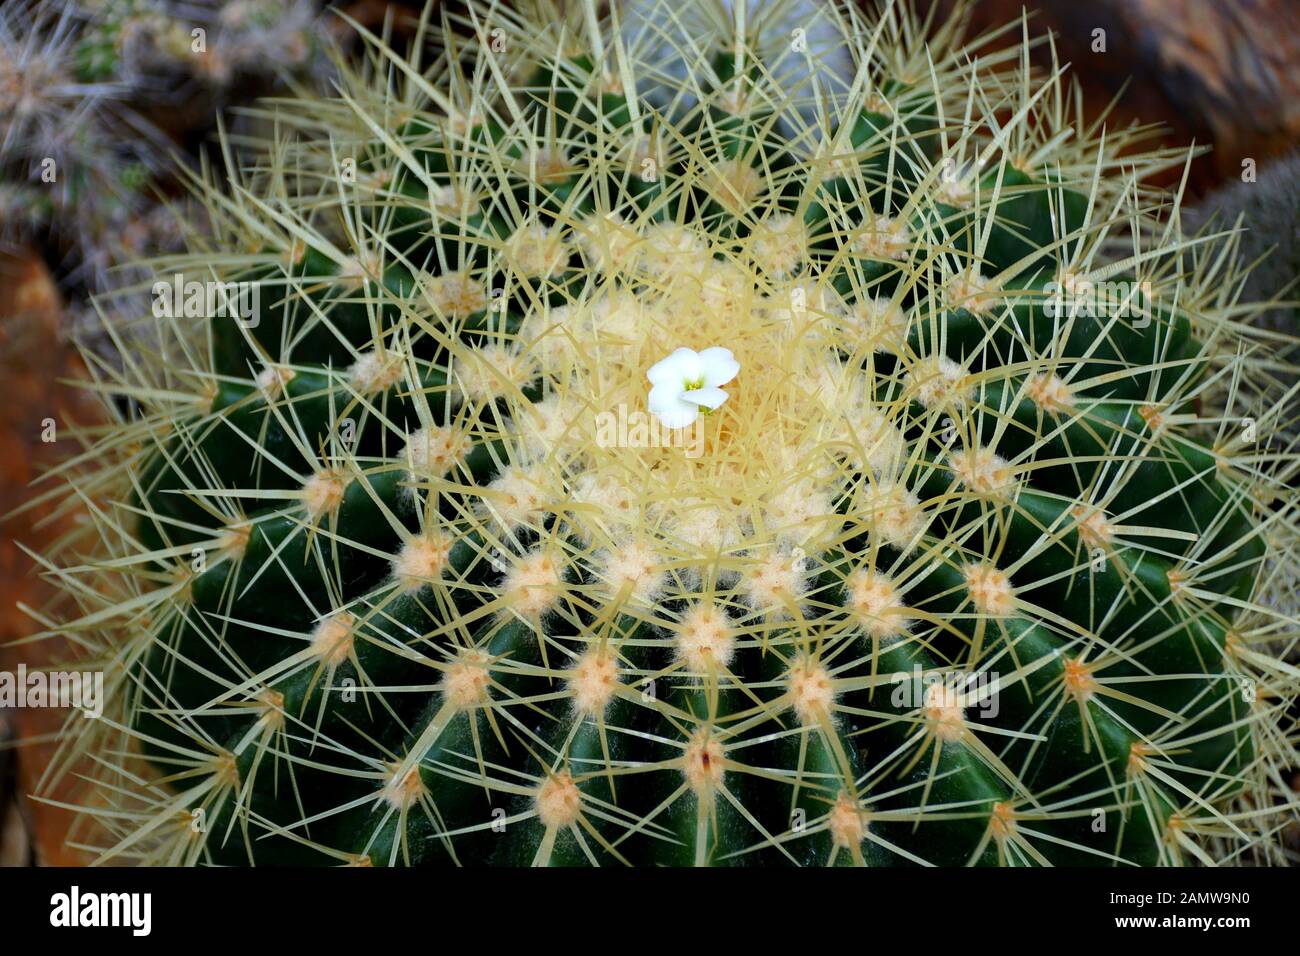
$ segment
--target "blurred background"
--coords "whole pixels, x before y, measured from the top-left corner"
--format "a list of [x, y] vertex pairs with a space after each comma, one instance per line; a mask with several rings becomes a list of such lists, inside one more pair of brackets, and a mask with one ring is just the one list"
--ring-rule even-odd
[[[102, 323], [142, 308], [130, 262], [174, 248], [182, 223], [195, 223], [177, 168], [196, 165], [221, 124], [239, 130], [240, 109], [267, 95], [327, 89], [335, 67], [330, 51], [356, 56], [356, 36], [337, 10], [373, 30], [408, 36], [423, 4], [417, 0], [359, 0], [328, 6], [318, 0], [8, 0], [0, 5], [0, 376], [6, 392], [0, 404], [0, 672], [54, 649], [23, 643], [41, 627], [28, 611], [49, 600], [30, 555], [57, 538], [77, 516], [30, 507], [11, 514], [41, 488], [31, 484], [54, 459], [55, 445], [40, 440], [47, 418], [62, 428], [95, 424], [95, 404], [68, 382], [86, 375], [74, 338], [110, 362], [113, 344]], [[1243, 255], [1248, 261], [1273, 251], [1252, 276], [1252, 298], [1291, 298], [1300, 264], [1300, 1], [1284, 0], [910, 0], [938, 22], [966, 15], [973, 35], [1021, 21], [1031, 37], [1052, 37], [1035, 47], [1035, 58], [1046, 69], [1055, 55], [1078, 81], [1087, 113], [1113, 125], [1160, 124], [1159, 145], [1201, 149], [1189, 166], [1187, 187], [1194, 224], [1230, 225], [1244, 215]], [[61, 711], [0, 709], [0, 865], [73, 864], [83, 860], [65, 841], [68, 818], [56, 802], [30, 800], [63, 717]], [[1259, 320], [1296, 335], [1296, 309], [1273, 308]], [[1004, 40], [1019, 42], [1019, 25]], [[1176, 187], [1180, 169], [1165, 180]]]

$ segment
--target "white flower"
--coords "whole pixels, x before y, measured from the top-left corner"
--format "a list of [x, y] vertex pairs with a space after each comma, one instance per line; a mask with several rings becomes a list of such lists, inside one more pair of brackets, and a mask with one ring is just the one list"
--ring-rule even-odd
[[648, 400], [649, 408], [668, 429], [684, 428], [694, 423], [701, 413], [702, 407], [711, 411], [721, 406], [729, 395], [720, 387], [733, 379], [741, 368], [730, 350], [722, 347], [712, 347], [699, 352], [684, 347], [677, 349], [649, 369], [647, 376], [652, 386]]

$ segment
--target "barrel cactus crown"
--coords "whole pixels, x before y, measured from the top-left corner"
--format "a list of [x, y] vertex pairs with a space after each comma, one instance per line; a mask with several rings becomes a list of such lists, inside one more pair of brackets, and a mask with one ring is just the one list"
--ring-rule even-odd
[[46, 563], [76, 609], [49, 624], [108, 678], [106, 715], [71, 718], [56, 773], [86, 773], [83, 840], [106, 862], [425, 865], [542, 864], [1164, 864], [1282, 859], [1296, 672], [1281, 656], [1297, 625], [1271, 602], [1296, 576], [1295, 454], [1284, 442], [1269, 348], [1249, 326], [1230, 245], [1184, 237], [1174, 196], [1143, 186], [1146, 175], [1186, 158], [1140, 148], [1141, 132], [1086, 124], [1062, 71], [1031, 71], [1027, 46], [968, 41], [903, 9], [650, 3], [529, 11], [471, 2], [463, 19], [427, 15], [413, 52], [373, 37], [366, 66], [346, 71], [336, 97], [269, 104], [265, 141], [227, 143], [223, 168], [197, 179], [214, 228], [160, 263], [147, 345], [124, 340], [122, 367], [96, 366], [115, 417], [62, 472], [85, 519]]

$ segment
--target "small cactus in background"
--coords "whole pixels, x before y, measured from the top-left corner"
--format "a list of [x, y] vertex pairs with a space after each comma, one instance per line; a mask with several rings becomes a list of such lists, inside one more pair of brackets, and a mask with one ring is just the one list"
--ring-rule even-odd
[[318, 5], [312, 0], [277, 2], [270, 0], [207, 0], [201, 3], [177, 3], [154, 0], [90, 0], [81, 4], [89, 24], [77, 48], [78, 71], [84, 76], [96, 78], [124, 75], [143, 83], [156, 82], [159, 74], [181, 74], [215, 86], [228, 86], [241, 75], [259, 76], [276, 69], [304, 70], [321, 61], [322, 51], [318, 34]]
[[929, 39], [900, 7], [869, 15], [835, 4], [802, 23], [785, 6], [687, 7], [654, 1], [604, 12], [589, 1], [561, 16], [472, 3], [464, 19], [429, 25], [433, 52], [398, 55], [379, 38], [333, 98], [283, 102], [260, 157], [210, 177], [201, 190], [214, 231], [185, 254], [152, 262], [158, 347], [101, 372], [95, 388], [126, 400], [61, 473], [88, 517], [43, 564], [78, 610], [47, 623], [108, 678], [106, 717], [70, 719], [56, 775], [93, 755], [83, 837], [107, 862], [449, 864], [1138, 864], [1281, 859], [1275, 834], [1297, 811], [1282, 774], [1293, 759], [1295, 671], [1278, 660], [1297, 623], [1270, 605], [1296, 572], [1295, 450], [1277, 441], [1276, 375], [1236, 299], [1242, 273], [1216, 245], [1183, 239], [1172, 199], [1141, 184], [1179, 156], [1133, 150], [1140, 133], [1079, 125], [1062, 72], [1031, 76], [1023, 49], [986, 55], [946, 27]]
[[144, 123], [133, 123], [119, 107], [126, 89], [110, 80], [91, 80], [77, 75], [76, 58], [79, 24], [70, 4], [18, 3], [5, 6], [0, 13], [0, 172], [3, 176], [5, 219], [0, 226], [0, 238], [10, 241], [28, 238], [41, 226], [57, 226], [62, 214], [77, 209], [79, 230], [88, 244], [103, 234], [109, 221], [131, 206], [131, 196], [139, 187], [141, 174], [159, 146], [159, 135]]
[[181, 222], [190, 222], [196, 211], [160, 202], [160, 195], [176, 192], [170, 156], [195, 114], [207, 125], [215, 109], [241, 97], [227, 92], [239, 81], [260, 80], [263, 93], [271, 88], [267, 81], [290, 75], [321, 77], [328, 62], [318, 31], [318, 9], [313, 0], [178, 3], [167, 0], [103, 0], [73, 4], [62, 0], [19, 0], [0, 6], [0, 244], [46, 244], [72, 297], [113, 293], [112, 307], [129, 311], [131, 285], [147, 277], [126, 268], [142, 258], [177, 249]]

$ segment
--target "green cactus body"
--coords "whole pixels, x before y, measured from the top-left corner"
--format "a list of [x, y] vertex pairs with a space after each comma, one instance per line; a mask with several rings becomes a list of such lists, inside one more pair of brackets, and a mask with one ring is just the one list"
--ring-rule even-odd
[[[1161, 202], [1132, 178], [1171, 159], [1155, 153], [1117, 160], [1129, 137], [1070, 129], [1059, 75], [1029, 78], [1022, 62], [991, 53], [975, 66], [943, 36], [926, 52], [903, 13], [863, 22], [856, 10], [829, 8], [856, 67], [851, 85], [789, 76], [793, 54], [769, 51], [751, 22], [698, 23], [680, 80], [655, 66], [654, 42], [672, 43], [667, 21], [629, 37], [588, 3], [565, 25], [475, 5], [471, 37], [450, 36], [433, 66], [396, 66], [404, 84], [352, 75], [340, 99], [282, 105], [283, 134], [236, 180], [206, 190], [221, 242], [166, 267], [261, 285], [257, 321], [158, 319], [165, 350], [134, 361], [117, 383], [140, 407], [97, 445], [92, 477], [97, 558], [65, 576], [93, 575], [84, 615], [62, 626], [112, 665], [114, 720], [78, 738], [105, 751], [104, 857], [193, 863], [538, 864], [1159, 864], [1264, 846], [1277, 818], [1278, 711], [1295, 684], [1263, 644], [1291, 626], [1262, 603], [1270, 562], [1287, 559], [1271, 502], [1291, 454], [1253, 451], [1205, 410], [1247, 334], [1220, 295], [1226, 280], [1177, 236], [1159, 224]], [[676, 348], [728, 347], [741, 366], [722, 405], [666, 442], [647, 409], [647, 369]], [[1144, 285], [1140, 311], [1079, 307], [1084, 282], [1103, 277]]]

